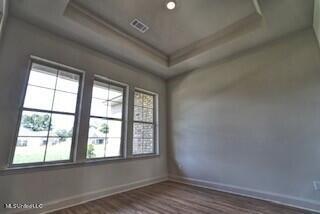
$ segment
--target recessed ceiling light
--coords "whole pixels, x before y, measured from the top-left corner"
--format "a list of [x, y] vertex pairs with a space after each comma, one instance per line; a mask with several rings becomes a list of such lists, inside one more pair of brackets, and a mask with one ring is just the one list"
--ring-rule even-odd
[[168, 1], [166, 4], [167, 9], [171, 10], [175, 9], [176, 5], [177, 4], [173, 1]]

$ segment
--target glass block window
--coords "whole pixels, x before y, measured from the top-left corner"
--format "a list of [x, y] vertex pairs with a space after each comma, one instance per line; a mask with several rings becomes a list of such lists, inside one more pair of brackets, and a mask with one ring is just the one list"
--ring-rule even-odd
[[60, 70], [59, 68], [33, 63], [31, 67], [30, 74], [26, 91], [20, 119], [18, 135], [15, 147], [12, 165], [25, 164], [41, 164], [45, 163], [66, 161], [70, 160], [73, 148], [76, 120], [75, 120], [78, 110], [78, 97], [81, 75], [75, 72]]
[[124, 99], [125, 87], [120, 85], [114, 84], [110, 82], [95, 80], [94, 82], [92, 96], [89, 131], [87, 147], [87, 159], [118, 157], [122, 155], [122, 147], [123, 125]]
[[134, 96], [134, 112], [133, 135], [133, 146], [132, 151], [133, 155], [150, 154], [155, 153], [155, 113], [155, 95], [137, 90], [136, 89]]

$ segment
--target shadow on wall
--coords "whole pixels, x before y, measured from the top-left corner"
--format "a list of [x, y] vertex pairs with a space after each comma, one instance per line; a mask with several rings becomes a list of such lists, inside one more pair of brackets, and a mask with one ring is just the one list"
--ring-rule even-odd
[[[278, 126], [289, 132], [295, 129], [299, 120], [306, 120], [310, 118], [300, 118], [299, 112], [303, 112], [304, 104], [312, 106], [318, 101], [303, 97], [305, 93], [313, 93], [318, 85], [320, 78], [318, 74], [317, 65], [313, 62], [319, 62], [319, 55], [305, 43], [307, 38], [303, 36], [309, 29], [295, 34], [295, 36], [285, 37], [246, 52], [178, 77], [169, 82], [169, 109], [168, 126], [169, 167], [169, 172], [188, 177], [189, 171], [184, 169], [181, 162], [189, 162], [201, 169], [209, 162], [205, 158], [197, 159], [203, 150], [196, 148], [193, 153], [187, 148], [191, 143], [202, 144], [205, 148], [211, 143], [216, 145], [208, 149], [221, 149], [218, 141], [224, 142], [237, 140], [239, 144], [246, 146], [243, 138], [249, 137], [260, 145], [261, 137], [268, 141], [282, 142], [290, 139], [296, 141], [304, 138], [304, 131], [300, 136], [290, 137], [285, 135], [273, 125], [273, 120], [278, 121]], [[285, 120], [280, 121], [283, 117], [283, 107], [293, 105], [288, 116], [292, 113], [296, 115], [295, 119], [290, 117]], [[270, 129], [274, 136], [261, 136], [252, 130], [259, 129]], [[244, 157], [245, 151], [234, 159], [242, 160], [241, 158], [250, 160], [250, 154]], [[250, 118], [255, 116], [257, 120], [252, 123], [260, 127], [251, 127]], [[213, 135], [213, 129], [218, 130], [223, 134], [214, 135], [215, 139], [209, 137]], [[270, 111], [270, 115], [258, 115], [264, 110]], [[263, 145], [268, 152], [275, 153], [267, 145]], [[307, 59], [305, 54], [310, 52], [315, 54]], [[237, 108], [246, 106], [254, 112]], [[181, 153], [181, 149], [186, 153], [191, 153], [188, 157]], [[197, 140], [191, 136], [205, 136]], [[215, 118], [218, 122], [209, 122], [211, 118]], [[302, 103], [297, 105], [297, 96]], [[300, 59], [304, 59], [306, 63], [299, 63]], [[204, 119], [208, 124], [201, 124]], [[307, 39], [313, 39], [310, 35]], [[311, 133], [310, 129], [305, 132]], [[248, 118], [244, 119], [247, 113]], [[218, 123], [222, 120], [222, 125]]]

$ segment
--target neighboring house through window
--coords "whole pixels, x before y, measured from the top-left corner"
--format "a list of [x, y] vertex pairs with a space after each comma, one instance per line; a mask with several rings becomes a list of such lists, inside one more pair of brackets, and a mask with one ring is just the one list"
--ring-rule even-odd
[[56, 66], [44, 65], [33, 62], [31, 68], [28, 83], [22, 108], [18, 134], [14, 150], [14, 155], [12, 161], [12, 165], [27, 164], [38, 164], [68, 161], [72, 159], [76, 122], [76, 117], [78, 113], [78, 99], [80, 84], [81, 74], [73, 71], [67, 71]]
[[[79, 70], [35, 57], [32, 57], [28, 80], [20, 112], [17, 130], [17, 137], [10, 158], [10, 167], [17, 167], [54, 164], [77, 161], [75, 155], [83, 151], [75, 151], [80, 115], [79, 114], [83, 72]], [[128, 124], [133, 125], [132, 142], [129, 142], [127, 151], [126, 139], [128, 122], [127, 117], [127, 103], [129, 86], [100, 76], [95, 76], [93, 83], [90, 112], [86, 153], [86, 160], [116, 159], [142, 155], [154, 155], [159, 153], [158, 146], [158, 118], [157, 114], [158, 104], [157, 94], [141, 89], [135, 89], [133, 94], [134, 100], [133, 106], [129, 106], [133, 111], [133, 122]]]
[[87, 159], [104, 158], [119, 157], [123, 155], [123, 149], [124, 133], [123, 135], [124, 120], [125, 86], [110, 81], [106, 81], [99, 79], [95, 79], [92, 93], [91, 110], [90, 117], [89, 134], [87, 146]]

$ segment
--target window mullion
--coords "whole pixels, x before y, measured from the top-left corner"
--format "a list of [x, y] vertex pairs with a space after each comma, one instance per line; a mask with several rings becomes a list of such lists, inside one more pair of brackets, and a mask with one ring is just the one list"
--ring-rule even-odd
[[67, 115], [74, 116], [75, 114], [76, 113], [62, 112], [58, 111], [42, 110], [38, 109], [26, 108], [22, 108], [22, 111], [27, 111], [38, 112], [52, 114], [50, 113], [54, 114], [58, 114]]
[[[110, 83], [108, 86], [108, 91], [107, 102], [106, 115], [108, 115], [109, 102], [110, 88]], [[108, 137], [107, 139], [108, 132], [107, 134], [106, 132], [105, 136], [105, 140], [104, 153], [104, 157], [106, 157], [106, 149]], [[109, 123], [107, 119], [107, 127], [109, 127]]]
[[[91, 114], [103, 115], [107, 116], [102, 116], [90, 115], [90, 126], [88, 131], [89, 135], [87, 139], [87, 159], [98, 159], [96, 158], [104, 159], [117, 156], [118, 157], [122, 156], [125, 157], [122, 147], [123, 147], [124, 141], [123, 142], [125, 129], [123, 124], [125, 123], [124, 114], [124, 109], [126, 104], [123, 100], [118, 102], [112, 101], [114, 98], [127, 96], [125, 95], [126, 86], [115, 84], [110, 80], [105, 81], [95, 78], [93, 85], [93, 90], [91, 98], [91, 109], [95, 109]], [[96, 144], [96, 141], [89, 141], [90, 138], [97, 136], [97, 139], [104, 139], [104, 145]], [[106, 123], [110, 131], [105, 133], [101, 131], [102, 126]], [[119, 153], [115, 152], [109, 153], [109, 151], [114, 151], [109, 149], [109, 145], [111, 149], [117, 149], [118, 146], [120, 146]], [[121, 114], [121, 118], [114, 118], [109, 116], [118, 116], [118, 114]], [[88, 145], [90, 145], [90, 156], [88, 156]], [[95, 107], [95, 99], [100, 100]], [[113, 106], [113, 103], [117, 103], [122, 104]], [[116, 136], [109, 139], [109, 135]], [[113, 113], [114, 107], [117, 112]]]
[[44, 154], [43, 163], [45, 162], [46, 158], [48, 144], [50, 131], [51, 129], [52, 117], [52, 113], [55, 100], [56, 90], [58, 79], [59, 71], [57, 70], [56, 76], [56, 80], [55, 85], [54, 92], [52, 100], [50, 115], [49, 125], [46, 139], [46, 145]]
[[[141, 108], [141, 120], [135, 120], [135, 118], [133, 118], [133, 123], [136, 124], [142, 124], [139, 126], [137, 126], [137, 130], [138, 129], [140, 128], [139, 132], [141, 132], [141, 137], [137, 138], [136, 139], [140, 139], [139, 140], [136, 145], [132, 143], [132, 151], [135, 146], [136, 153], [132, 155], [136, 156], [150, 154], [154, 154], [156, 150], [156, 135], [157, 135], [155, 126], [156, 122], [155, 111], [156, 106], [155, 103], [156, 95], [150, 92], [146, 92], [143, 90], [137, 89], [136, 88], [134, 97], [135, 99], [139, 99], [138, 102], [134, 101], [134, 107], [138, 107]], [[152, 133], [152, 138], [144, 136], [149, 132]], [[152, 118], [152, 122], [148, 122], [150, 115]], [[139, 131], [135, 130], [135, 126], [133, 124], [133, 131]], [[140, 100], [143, 103], [139, 104]], [[134, 115], [136, 113], [134, 108]], [[146, 143], [145, 140], [149, 140]], [[134, 137], [132, 141], [135, 139], [135, 138]], [[152, 130], [150, 129], [152, 126]], [[138, 105], [135, 104], [138, 103]], [[152, 111], [152, 116], [151, 114]]]
[[[78, 123], [76, 116], [79, 110], [79, 95], [82, 85], [80, 81], [82, 78], [81, 72], [70, 72], [74, 75], [69, 75], [69, 69], [62, 71], [57, 67], [48, 62], [36, 62], [32, 61], [29, 71], [28, 83], [25, 87], [24, 100], [20, 108], [19, 125], [17, 129], [16, 139], [10, 160], [10, 167], [21, 166], [43, 165], [57, 163], [70, 162], [72, 153], [74, 152], [74, 148], [76, 135], [75, 128]], [[64, 97], [67, 93], [77, 97], [71, 97], [76, 101], [64, 102]], [[51, 136], [54, 140], [52, 146], [59, 146], [52, 150], [49, 146], [49, 140]], [[74, 106], [75, 112], [70, 109], [71, 112], [60, 112]], [[57, 155], [62, 148], [65, 152], [62, 158], [61, 154]], [[76, 93], [74, 89], [75, 83], [79, 86]], [[56, 111], [52, 110], [56, 107], [61, 110]], [[28, 90], [32, 85], [32, 90]], [[57, 91], [62, 91], [58, 95]], [[29, 153], [29, 148], [33, 151]], [[28, 151], [29, 155], [25, 155]], [[61, 77], [61, 82], [58, 81]], [[59, 87], [63, 90], [58, 90]], [[26, 103], [26, 96], [28, 101]], [[67, 151], [70, 151], [69, 155]]]

